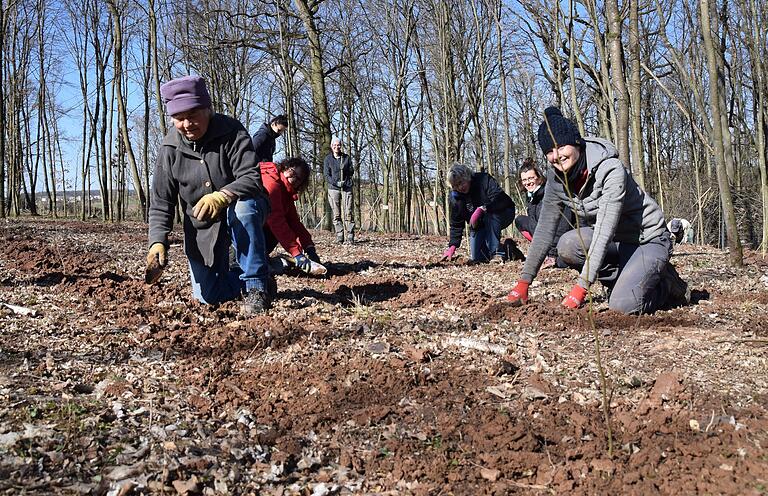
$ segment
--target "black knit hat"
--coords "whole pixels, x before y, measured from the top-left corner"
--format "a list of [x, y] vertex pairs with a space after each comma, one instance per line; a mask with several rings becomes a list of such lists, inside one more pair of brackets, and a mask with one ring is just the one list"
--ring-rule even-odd
[[544, 155], [556, 147], [567, 145], [579, 146], [585, 144], [576, 125], [570, 120], [564, 117], [558, 107], [549, 107], [544, 111], [545, 117], [538, 130], [538, 141]]

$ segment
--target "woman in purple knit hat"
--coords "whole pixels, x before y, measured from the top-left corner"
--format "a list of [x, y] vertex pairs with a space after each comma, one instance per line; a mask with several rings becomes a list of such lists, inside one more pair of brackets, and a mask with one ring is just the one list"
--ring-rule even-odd
[[[172, 228], [178, 198], [183, 213], [184, 249], [189, 265], [193, 296], [202, 303], [213, 304], [244, 297], [242, 311], [245, 316], [265, 311], [269, 307], [277, 286], [270, 280], [262, 226], [269, 207], [249, 134], [242, 124], [233, 118], [214, 112], [211, 107], [211, 99], [203, 79], [198, 76], [183, 76], [161, 85], [160, 92], [173, 125], [161, 143], [154, 171], [149, 218], [149, 232], [146, 279], [149, 284], [156, 283], [167, 263], [168, 236]], [[230, 244], [234, 247], [239, 267], [230, 268], [229, 261]]]

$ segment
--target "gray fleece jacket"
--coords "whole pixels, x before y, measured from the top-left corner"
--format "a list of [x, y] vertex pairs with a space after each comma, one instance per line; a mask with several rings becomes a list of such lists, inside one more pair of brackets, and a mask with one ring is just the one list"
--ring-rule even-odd
[[592, 242], [588, 249], [587, 260], [581, 272], [578, 283], [585, 288], [595, 281], [604, 261], [608, 244], [613, 241], [637, 244], [643, 244], [660, 236], [666, 229], [663, 212], [655, 200], [640, 188], [618, 158], [618, 152], [613, 144], [605, 139], [584, 137], [588, 174], [587, 179], [580, 191], [568, 194], [560, 178], [551, 166], [548, 170], [541, 216], [521, 276], [524, 281], [531, 282], [538, 272], [554, 240], [557, 227], [563, 207], [570, 206], [578, 218], [576, 227], [591, 227], [594, 231]]

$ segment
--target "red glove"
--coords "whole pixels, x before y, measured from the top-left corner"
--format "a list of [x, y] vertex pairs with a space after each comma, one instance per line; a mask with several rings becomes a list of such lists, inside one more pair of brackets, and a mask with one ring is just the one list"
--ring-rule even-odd
[[485, 213], [485, 209], [482, 207], [477, 207], [471, 216], [470, 221], [470, 227], [473, 229], [477, 229], [483, 216]]
[[528, 300], [528, 290], [530, 283], [523, 280], [518, 280], [517, 284], [510, 292], [507, 296], [507, 300], [511, 302], [513, 305], [518, 306], [525, 304]]
[[443, 260], [452, 260], [455, 254], [456, 248], [455, 246], [451, 245], [443, 252]]
[[576, 309], [583, 305], [586, 298], [587, 293], [586, 289], [576, 284], [562, 302], [562, 305], [569, 308]]
[[527, 231], [521, 231], [521, 233], [524, 238], [530, 242], [532, 241], [533, 236]]

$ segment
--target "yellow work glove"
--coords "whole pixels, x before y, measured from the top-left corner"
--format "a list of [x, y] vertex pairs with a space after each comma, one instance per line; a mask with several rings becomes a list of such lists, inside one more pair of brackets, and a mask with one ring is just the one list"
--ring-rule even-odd
[[166, 248], [163, 243], [155, 243], [150, 246], [147, 256], [147, 266], [145, 272], [145, 283], [151, 285], [158, 281], [167, 263], [167, 253]]
[[200, 221], [208, 221], [217, 218], [221, 211], [229, 205], [230, 201], [227, 195], [219, 191], [216, 191], [205, 195], [198, 201], [193, 210], [193, 216]]

